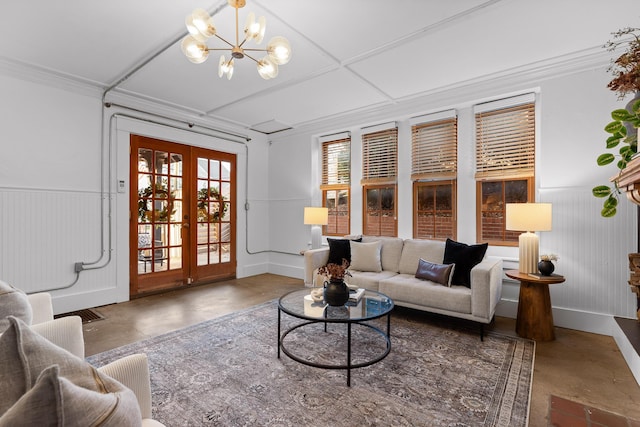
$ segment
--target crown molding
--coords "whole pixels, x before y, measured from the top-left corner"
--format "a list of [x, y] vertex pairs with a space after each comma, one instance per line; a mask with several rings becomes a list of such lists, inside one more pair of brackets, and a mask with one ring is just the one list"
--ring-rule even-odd
[[85, 79], [75, 76], [59, 72], [55, 70], [37, 66], [36, 65], [4, 57], [0, 57], [0, 74], [10, 77], [52, 87], [87, 96], [100, 97], [105, 86], [101, 83]]

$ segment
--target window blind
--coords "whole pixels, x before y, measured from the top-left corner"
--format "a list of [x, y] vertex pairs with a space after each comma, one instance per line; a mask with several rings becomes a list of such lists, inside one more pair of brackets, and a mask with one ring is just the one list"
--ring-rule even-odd
[[322, 143], [322, 173], [321, 190], [330, 190], [338, 187], [342, 188], [346, 185], [350, 184], [350, 138], [341, 139]]
[[476, 113], [476, 179], [509, 178], [524, 178], [534, 176], [535, 166], [535, 103], [528, 103], [497, 110]]
[[457, 118], [452, 118], [428, 123], [412, 125], [412, 169], [411, 176], [412, 180], [443, 179], [455, 179], [457, 174]]
[[393, 128], [385, 130], [363, 134], [362, 139], [363, 165], [361, 184], [365, 185], [368, 184], [395, 184], [397, 173], [397, 145], [398, 133], [397, 128]]

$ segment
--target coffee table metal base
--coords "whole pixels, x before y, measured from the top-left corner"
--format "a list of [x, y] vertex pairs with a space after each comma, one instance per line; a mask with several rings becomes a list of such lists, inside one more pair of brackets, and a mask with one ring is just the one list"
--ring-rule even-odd
[[[345, 369], [347, 372], [347, 386], [351, 386], [351, 369], [361, 368], [375, 364], [385, 358], [389, 353], [391, 348], [390, 333], [390, 312], [386, 314], [387, 319], [386, 324], [386, 332], [373, 325], [360, 321], [345, 321], [347, 328], [347, 359], [345, 364], [326, 364], [311, 362], [296, 355], [285, 347], [284, 340], [288, 334], [298, 329], [312, 324], [323, 323], [325, 332], [327, 331], [327, 322], [320, 318], [317, 320], [312, 320], [301, 323], [290, 328], [282, 333], [281, 328], [281, 315], [282, 311], [279, 307], [278, 312], [278, 359], [281, 351], [294, 361], [313, 367], [325, 369]], [[372, 359], [362, 362], [356, 363], [352, 363], [351, 357], [352, 335], [352, 325], [357, 325], [368, 328], [376, 332], [382, 336], [386, 343], [384, 352]]]

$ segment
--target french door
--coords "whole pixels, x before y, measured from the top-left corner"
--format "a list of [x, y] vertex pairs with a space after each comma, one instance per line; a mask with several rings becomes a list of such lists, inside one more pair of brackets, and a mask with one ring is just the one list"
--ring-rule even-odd
[[183, 145], [131, 134], [131, 169], [130, 267], [130, 294], [135, 295], [235, 276], [236, 262], [235, 253], [235, 172], [236, 168], [235, 155]]

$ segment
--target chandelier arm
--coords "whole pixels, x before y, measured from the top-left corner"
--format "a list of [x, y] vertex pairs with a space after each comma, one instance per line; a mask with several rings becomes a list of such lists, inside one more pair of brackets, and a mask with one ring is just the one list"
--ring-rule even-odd
[[[245, 57], [247, 57], [254, 61], [254, 62], [258, 63], [260, 62], [248, 54], [247, 55], [246, 50], [244, 50], [245, 54]], [[259, 50], [257, 49], [250, 49], [253, 50]]]
[[266, 49], [250, 48], [246, 48], [242, 50], [245, 52], [249, 51], [260, 52], [268, 52], [268, 50]]
[[222, 37], [220, 36], [216, 33], [215, 36], [216, 37], [221, 40], [225, 43], [232, 47], [234, 47], [236, 46]]
[[206, 50], [207, 51], [230, 51], [233, 49], [227, 48], [211, 48], [207, 47]]

